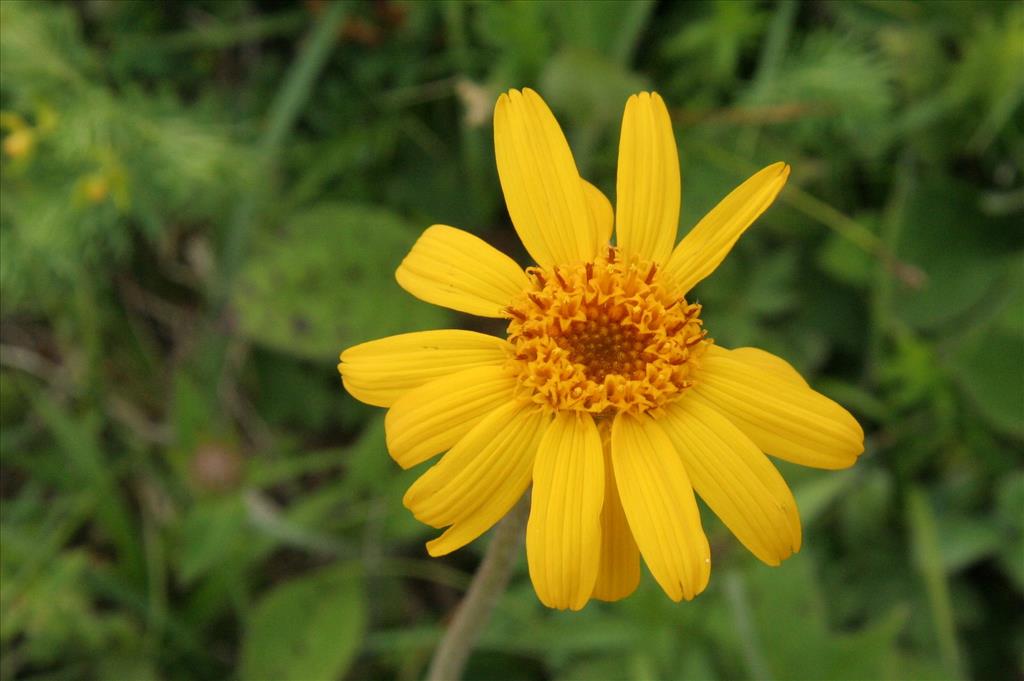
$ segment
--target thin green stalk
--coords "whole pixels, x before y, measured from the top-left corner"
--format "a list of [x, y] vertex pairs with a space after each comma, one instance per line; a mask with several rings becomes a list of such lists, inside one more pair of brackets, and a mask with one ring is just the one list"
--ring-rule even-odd
[[295, 32], [301, 29], [308, 21], [308, 11], [300, 9], [296, 11], [268, 17], [263, 16], [227, 23], [204, 24], [193, 28], [150, 41], [148, 49], [152, 51], [189, 51], [203, 49], [226, 49], [237, 45], [255, 42]]
[[[469, 189], [468, 194], [474, 221], [483, 219], [483, 197], [489, 194], [483, 183], [488, 176], [484, 168], [484, 129], [472, 127], [466, 117], [462, 116], [460, 120], [460, 147], [462, 166]], [[471, 78], [472, 59], [465, 30], [466, 16], [466, 6], [464, 2], [450, 1], [445, 6], [444, 14], [449, 56], [453, 65], [462, 77]]]
[[725, 593], [733, 614], [734, 624], [741, 643], [741, 650], [749, 671], [752, 678], [764, 681], [771, 679], [771, 675], [766, 661], [761, 649], [761, 645], [753, 619], [752, 610], [746, 592], [746, 585], [740, 572], [732, 571], [725, 578]]
[[[914, 265], [898, 260], [881, 238], [865, 226], [824, 201], [790, 183], [778, 199], [825, 226], [881, 262], [887, 272], [912, 288], [920, 288], [927, 276]], [[759, 168], [740, 157], [718, 146], [704, 143], [697, 144], [708, 160], [720, 167], [742, 174], [751, 174]]]
[[154, 518], [149, 513], [142, 513], [142, 542], [147, 571], [147, 630], [146, 634], [147, 644], [152, 650], [157, 650], [166, 636], [168, 603], [167, 558], [159, 528]]
[[495, 528], [493, 538], [465, 596], [434, 654], [427, 676], [427, 681], [455, 681], [461, 678], [465, 665], [499, 598], [506, 588], [514, 563], [522, 544], [524, 530], [529, 511], [529, 499], [525, 496]]
[[[766, 96], [771, 90], [787, 49], [798, 9], [798, 3], [793, 0], [783, 0], [776, 6], [758, 62], [758, 67], [751, 86], [752, 101], [758, 104], [763, 104]], [[745, 156], [753, 156], [758, 144], [762, 130], [761, 125], [751, 125], [741, 133], [739, 148], [743, 150]]]
[[906, 511], [912, 540], [913, 560], [924, 582], [944, 671], [952, 678], [964, 678], [961, 656], [957, 639], [951, 596], [940, 554], [938, 532], [933, 511], [923, 491], [916, 487], [909, 492]]
[[[872, 324], [870, 324], [868, 344], [865, 365], [865, 377], [874, 380], [877, 376], [879, 359], [882, 355], [884, 341], [892, 326], [891, 306], [892, 302], [893, 281], [886, 270], [887, 263], [879, 260], [877, 273], [873, 280], [871, 307]], [[905, 209], [913, 184], [913, 168], [909, 157], [905, 157], [898, 165], [895, 183], [882, 217], [880, 237], [882, 248], [894, 258], [897, 252], [905, 218]]]
[[274, 169], [284, 143], [312, 92], [315, 81], [322, 70], [337, 39], [338, 31], [350, 7], [348, 2], [333, 2], [308, 36], [271, 105], [267, 117], [267, 125], [258, 147], [258, 166], [254, 181], [240, 199], [225, 236], [218, 282], [214, 294], [212, 309], [218, 318], [228, 300], [250, 236]]
[[635, 0], [626, 6], [618, 29], [613, 37], [613, 41], [608, 47], [608, 55], [613, 62], [626, 66], [631, 62], [643, 31], [655, 7], [655, 3], [649, 0]]

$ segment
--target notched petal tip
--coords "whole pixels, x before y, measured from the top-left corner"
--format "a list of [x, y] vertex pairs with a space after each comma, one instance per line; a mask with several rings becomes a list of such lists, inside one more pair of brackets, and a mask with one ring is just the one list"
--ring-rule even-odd
[[639, 418], [621, 414], [613, 421], [611, 435], [611, 459], [625, 514], [638, 546], [652, 575], [669, 597], [676, 601], [693, 598], [704, 590], [710, 577], [710, 548], [701, 524], [692, 486], [686, 471], [671, 441], [660, 426], [650, 417]]
[[495, 108], [494, 127], [495, 157], [499, 179], [512, 223], [533, 260], [543, 267], [588, 260], [597, 254], [598, 246], [594, 241], [589, 211], [577, 168], [567, 141], [556, 118], [541, 96], [530, 88], [512, 89], [500, 96]]
[[641, 92], [629, 97], [625, 107], [620, 135], [616, 187], [616, 227], [619, 245], [625, 253], [664, 264], [671, 253], [678, 229], [681, 194], [681, 181], [677, 147], [669, 113], [658, 93]]
[[787, 162], [779, 161], [768, 167], [770, 168], [777, 169], [777, 174], [776, 179], [781, 179], [783, 186], [787, 182], [792, 170], [791, 166]]

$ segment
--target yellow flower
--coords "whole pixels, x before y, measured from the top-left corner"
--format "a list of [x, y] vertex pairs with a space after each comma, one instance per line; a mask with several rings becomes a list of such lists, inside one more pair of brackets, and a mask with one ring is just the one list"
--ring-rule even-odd
[[21, 159], [26, 157], [31, 154], [36, 142], [36, 136], [33, 130], [27, 127], [17, 129], [5, 136], [2, 143], [2, 147], [5, 154], [13, 159]]
[[[339, 367], [346, 390], [365, 403], [389, 408], [385, 423], [388, 450], [404, 469], [447, 452], [410, 487], [403, 501], [419, 521], [446, 531], [426, 545], [431, 556], [444, 555], [474, 540], [508, 512], [533, 484], [526, 548], [530, 575], [540, 600], [550, 607], [580, 609], [591, 599], [618, 600], [638, 586], [641, 554], [655, 579], [673, 600], [691, 599], [705, 589], [710, 573], [710, 552], [695, 500], [694, 489], [751, 552], [773, 566], [801, 548], [801, 528], [794, 497], [766, 454], [806, 466], [835, 469], [851, 466], [863, 449], [863, 431], [848, 411], [810, 387], [786, 361], [756, 348], [723, 349], [702, 328], [701, 307], [684, 299], [688, 291], [717, 267], [746, 228], [770, 205], [787, 180], [790, 167], [780, 162], [759, 171], [727, 196], [675, 246], [681, 191], [677, 149], [664, 101], [655, 93], [634, 94], [626, 104], [620, 140], [615, 214], [604, 194], [580, 177], [565, 138], [550, 110], [534, 91], [526, 89], [500, 95], [494, 114], [495, 149], [500, 180], [513, 226], [538, 266], [525, 269], [470, 233], [440, 224], [427, 228], [395, 273], [400, 285], [420, 299], [466, 313], [508, 320], [506, 340], [461, 329], [411, 333], [360, 344], [342, 352]], [[610, 245], [614, 220], [617, 244]]]
[[81, 179], [79, 183], [79, 193], [89, 202], [95, 204], [103, 202], [107, 197], [110, 191], [110, 184], [109, 179], [105, 174], [97, 172], [89, 175]]

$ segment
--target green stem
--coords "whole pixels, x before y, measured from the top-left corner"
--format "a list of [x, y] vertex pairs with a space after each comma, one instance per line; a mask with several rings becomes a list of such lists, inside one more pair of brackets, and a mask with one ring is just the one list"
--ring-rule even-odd
[[147, 49], [151, 52], [186, 52], [196, 50], [226, 49], [238, 45], [260, 41], [296, 32], [308, 22], [308, 12], [302, 9], [274, 16], [260, 17], [238, 21], [202, 25], [157, 39], [147, 38], [148, 43], [139, 39], [138, 49]]
[[763, 654], [760, 642], [753, 619], [751, 608], [746, 592], [746, 588], [743, 578], [738, 571], [730, 571], [725, 578], [725, 593], [733, 614], [733, 621], [735, 629], [741, 643], [741, 650], [751, 676], [762, 681], [768, 681], [772, 678]]
[[286, 76], [283, 85], [274, 98], [267, 116], [267, 125], [258, 148], [257, 170], [253, 183], [240, 199], [226, 233], [217, 288], [214, 293], [213, 311], [219, 317], [230, 296], [234, 281], [243, 258], [246, 246], [273, 171], [285, 140], [312, 93], [314, 82], [324, 66], [337, 39], [338, 31], [350, 7], [349, 2], [333, 2], [309, 35]]
[[917, 486], [909, 491], [906, 509], [911, 536], [914, 563], [924, 583], [944, 672], [954, 679], [965, 678], [957, 636], [950, 589], [940, 555], [938, 530], [930, 503], [922, 490]]
[[[477, 222], [485, 219], [483, 198], [489, 194], [484, 183], [488, 176], [485, 168], [484, 139], [484, 129], [472, 126], [463, 114], [460, 118], [460, 148], [462, 167], [465, 180], [469, 188], [470, 217]], [[460, 78], [472, 79], [473, 60], [466, 31], [467, 7], [461, 0], [446, 3], [444, 15], [450, 60]]]
[[[873, 384], [877, 385], [884, 342], [892, 329], [893, 322], [891, 309], [893, 292], [893, 279], [888, 274], [887, 263], [882, 259], [878, 263], [878, 275], [874, 277], [871, 295], [871, 321], [865, 365], [865, 375]], [[914, 185], [914, 169], [910, 156], [905, 154], [898, 164], [893, 189], [883, 213], [880, 233], [881, 247], [896, 260], [900, 238], [905, 218], [905, 207]]]
[[[926, 281], [926, 275], [915, 265], [901, 261], [895, 257], [881, 238], [865, 226], [824, 201], [790, 183], [779, 200], [830, 229], [874, 258], [880, 261], [887, 273], [912, 288], [920, 288]], [[701, 150], [709, 161], [723, 169], [742, 174], [751, 174], [759, 168], [740, 157], [716, 145], [702, 143], [694, 145]]]
[[232, 337], [222, 331], [226, 310], [231, 300], [236, 279], [244, 261], [249, 239], [271, 195], [272, 178], [284, 143], [312, 93], [315, 82], [337, 41], [338, 32], [351, 6], [350, 2], [334, 1], [313, 28], [302, 45], [269, 108], [266, 127], [259, 141], [250, 183], [240, 197], [223, 236], [216, 278], [211, 287], [204, 343], [200, 353], [198, 370], [210, 384], [218, 384], [224, 371], [226, 358]]
[[516, 558], [521, 547], [523, 534], [530, 506], [528, 498], [524, 497], [497, 526], [493, 538], [465, 596], [434, 654], [427, 676], [427, 681], [453, 681], [460, 679], [471, 651], [488, 620], [499, 598], [506, 588]]
[[[774, 86], [777, 75], [789, 44], [798, 9], [798, 3], [792, 0], [783, 0], [776, 7], [758, 62], [757, 70], [750, 89], [753, 96], [747, 100], [757, 104], [765, 104]], [[761, 135], [762, 125], [751, 125], [741, 133], [739, 146], [744, 156], [753, 157]]]

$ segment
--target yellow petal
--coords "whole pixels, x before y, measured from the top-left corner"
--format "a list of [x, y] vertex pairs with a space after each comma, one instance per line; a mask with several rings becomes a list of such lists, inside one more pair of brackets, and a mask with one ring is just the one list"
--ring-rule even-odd
[[512, 299], [530, 286], [525, 274], [512, 259], [470, 233], [446, 225], [433, 225], [422, 234], [396, 271], [396, 279], [401, 287], [421, 300], [471, 314], [488, 317], [506, 317], [504, 310]]
[[702, 528], [692, 487], [681, 460], [664, 431], [649, 415], [638, 417], [623, 413], [616, 416], [612, 426], [611, 453], [615, 477], [625, 514], [640, 551], [653, 576], [669, 597], [676, 601], [693, 598], [706, 587], [710, 574], [710, 549]]
[[660, 95], [646, 92], [630, 97], [626, 104], [621, 131], [618, 164], [616, 207], [617, 243], [624, 253], [662, 264], [668, 259], [678, 231], [681, 191], [678, 152], [668, 111]]
[[795, 501], [786, 483], [772, 464], [756, 445], [726, 418], [690, 395], [685, 395], [666, 408], [664, 416], [659, 421], [681, 457], [694, 488], [711, 509], [750, 551], [767, 564], [776, 565], [800, 548], [801, 529]]
[[508, 345], [505, 340], [489, 335], [463, 330], [434, 330], [397, 335], [367, 342], [342, 351], [338, 368], [347, 391], [364, 403], [385, 407], [391, 406], [401, 394], [433, 380], [465, 369], [482, 366], [497, 366], [506, 362]]
[[697, 283], [712, 273], [726, 256], [742, 234], [772, 203], [785, 184], [791, 168], [786, 164], [779, 162], [765, 168], [752, 176], [717, 204], [684, 238], [674, 250], [665, 267], [664, 274], [671, 278], [680, 295], [684, 295]]
[[512, 401], [501, 406], [481, 421], [433, 466], [410, 487], [402, 501], [418, 520], [434, 527], [451, 526], [447, 531], [426, 545], [432, 556], [444, 555], [472, 541], [504, 516], [520, 498], [530, 483], [538, 443], [550, 419], [533, 404]]
[[598, 247], [583, 186], [568, 144], [554, 116], [537, 93], [525, 87], [522, 92], [513, 89], [499, 97], [494, 114], [495, 152], [498, 172], [511, 220], [526, 249], [538, 264], [545, 267], [591, 260], [597, 253]]
[[599, 249], [609, 245], [613, 229], [614, 216], [612, 207], [610, 202], [600, 189], [585, 180], [582, 181], [590, 213], [592, 226], [596, 233], [596, 242]]
[[450, 448], [486, 416], [512, 399], [516, 379], [502, 366], [483, 366], [463, 370], [427, 383], [404, 394], [392, 405], [385, 418], [385, 431], [388, 450], [396, 462], [404, 468], [412, 467]]
[[639, 584], [640, 576], [639, 550], [631, 532], [621, 502], [611, 460], [610, 434], [607, 428], [602, 430], [605, 469], [605, 497], [601, 515], [601, 551], [598, 575], [592, 596], [597, 599], [607, 601], [617, 601], [631, 594]]
[[547, 429], [539, 445], [534, 465], [531, 509], [526, 535], [529, 574], [541, 603], [553, 608], [579, 610], [585, 605], [594, 589], [600, 557], [601, 535], [601, 511], [604, 498], [605, 475], [601, 439], [591, 414], [584, 412], [560, 412]]
[[771, 372], [780, 378], [784, 379], [803, 387], [809, 387], [806, 381], [794, 367], [784, 359], [758, 348], [750, 347], [742, 347], [728, 350], [712, 345], [708, 350], [713, 353], [730, 353], [736, 358]]
[[820, 468], [837, 469], [851, 466], [863, 450], [863, 431], [852, 415], [832, 400], [813, 390], [747, 361], [728, 352], [707, 353], [702, 359], [693, 392], [729, 419], [763, 451], [769, 454], [798, 464]]

